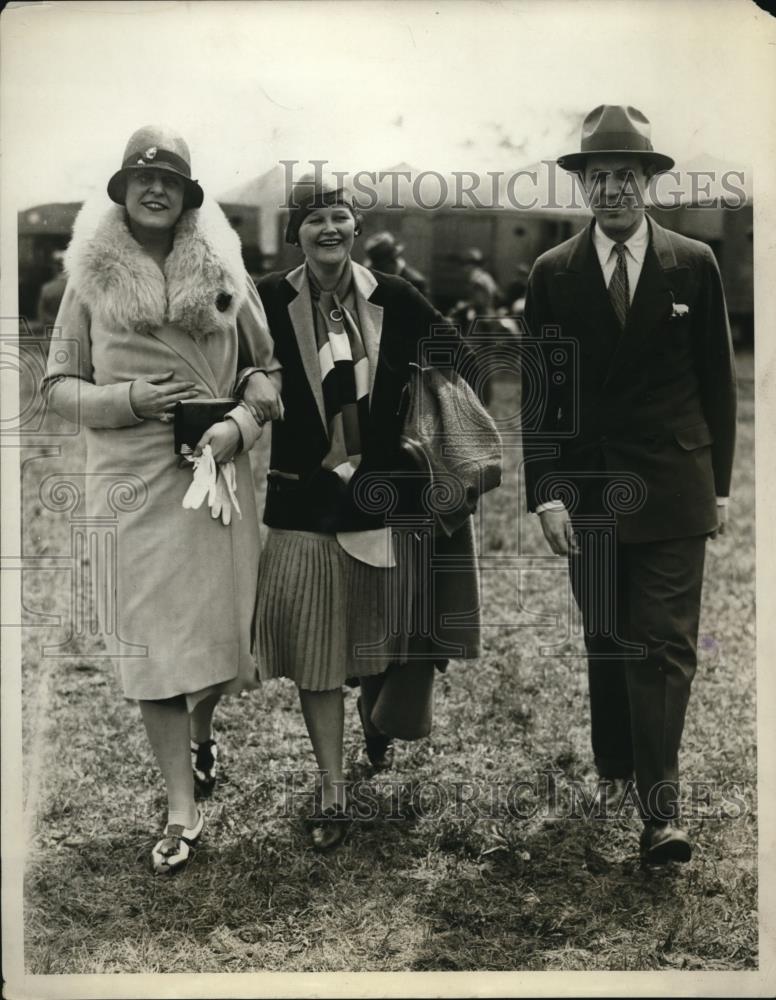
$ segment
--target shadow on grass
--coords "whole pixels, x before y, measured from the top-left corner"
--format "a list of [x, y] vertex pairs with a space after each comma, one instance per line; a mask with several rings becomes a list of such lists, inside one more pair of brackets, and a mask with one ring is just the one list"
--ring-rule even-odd
[[62, 884], [67, 885], [66, 920], [60, 920], [61, 950], [39, 946], [32, 973], [125, 971], [133, 942], [155, 942], [156, 948], [145, 958], [145, 971], [375, 971], [718, 968], [751, 967], [754, 961], [742, 911], [754, 888], [737, 870], [735, 885], [701, 852], [690, 866], [642, 869], [637, 856], [638, 828], [636, 822], [574, 820], [494, 823], [412, 814], [402, 820], [381, 815], [373, 821], [352, 823], [346, 842], [333, 853], [319, 854], [310, 849], [304, 809], [288, 819], [274, 810], [253, 816], [253, 830], [236, 826], [227, 805], [212, 807], [204, 839], [187, 870], [171, 878], [153, 878], [147, 863], [153, 839], [136, 823], [122, 836], [104, 834], [90, 844], [61, 841], [31, 867], [27, 887], [39, 909], [50, 914], [60, 910]]

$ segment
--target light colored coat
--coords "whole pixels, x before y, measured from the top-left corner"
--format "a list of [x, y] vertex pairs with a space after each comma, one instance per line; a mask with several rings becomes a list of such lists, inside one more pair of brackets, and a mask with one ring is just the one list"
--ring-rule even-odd
[[[137, 418], [129, 398], [133, 379], [172, 370], [172, 379], [194, 381], [200, 399], [232, 396], [238, 366], [278, 370], [263, 306], [242, 263], [239, 240], [215, 202], [184, 213], [176, 228], [174, 245], [162, 272], [130, 235], [122, 206], [86, 206], [77, 220], [66, 260], [68, 281], [51, 346], [45, 386], [53, 410], [86, 426], [89, 517], [118, 517], [115, 593], [120, 640], [137, 645], [139, 655], [123, 656], [116, 661], [127, 698], [158, 699], [184, 694], [191, 705], [218, 685], [231, 692], [255, 683], [256, 671], [251, 649], [259, 550], [258, 519], [247, 451], [261, 432], [247, 409], [239, 404], [231, 414], [240, 426], [244, 449], [236, 459], [237, 493], [243, 516], [227, 526], [212, 518], [206, 503], [198, 510], [184, 510], [181, 505], [193, 473], [174, 453], [172, 424]], [[115, 507], [115, 488], [129, 477], [140, 486], [134, 498]]]

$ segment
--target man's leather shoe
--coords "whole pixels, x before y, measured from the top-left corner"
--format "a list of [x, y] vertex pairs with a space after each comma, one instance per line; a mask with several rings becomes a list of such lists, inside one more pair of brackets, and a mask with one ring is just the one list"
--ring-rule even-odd
[[647, 864], [660, 865], [673, 861], [680, 862], [687, 862], [691, 859], [692, 851], [691, 841], [685, 832], [677, 828], [671, 823], [648, 823], [641, 834], [640, 847], [642, 860]]

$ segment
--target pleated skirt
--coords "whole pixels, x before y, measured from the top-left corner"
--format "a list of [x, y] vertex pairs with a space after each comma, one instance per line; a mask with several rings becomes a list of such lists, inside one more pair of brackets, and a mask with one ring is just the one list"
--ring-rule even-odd
[[397, 641], [390, 633], [390, 593], [395, 580], [396, 569], [374, 567], [356, 560], [342, 549], [334, 535], [270, 528], [260, 557], [256, 625], [257, 655], [261, 679], [289, 677], [302, 689], [317, 691], [337, 689], [348, 678], [381, 674], [396, 653]]

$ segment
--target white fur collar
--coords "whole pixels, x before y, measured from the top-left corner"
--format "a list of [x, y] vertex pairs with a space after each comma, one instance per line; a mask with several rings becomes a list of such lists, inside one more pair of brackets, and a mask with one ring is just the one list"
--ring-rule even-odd
[[167, 324], [181, 327], [195, 339], [201, 339], [213, 333], [230, 331], [247, 293], [247, 278], [241, 255], [239, 239], [216, 202], [206, 199], [201, 208], [185, 211], [177, 223], [173, 248], [165, 262], [163, 274], [153, 260], [144, 253], [127, 228], [124, 208], [102, 199], [84, 204], [75, 222], [65, 261], [69, 281], [92, 313], [111, 326], [146, 333]]

